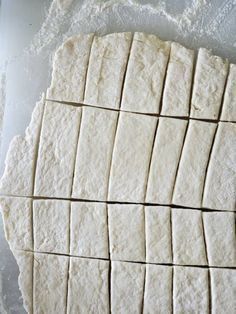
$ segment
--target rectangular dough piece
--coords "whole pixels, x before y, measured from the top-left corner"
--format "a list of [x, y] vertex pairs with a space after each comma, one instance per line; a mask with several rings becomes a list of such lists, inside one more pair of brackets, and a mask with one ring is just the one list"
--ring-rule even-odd
[[146, 267], [145, 291], [144, 296], [144, 304], [143, 313], [146, 314], [154, 313], [163, 314], [172, 314], [172, 278], [173, 268], [169, 266], [153, 265], [147, 264]]
[[144, 289], [145, 273], [145, 265], [136, 263], [118, 262], [112, 262], [111, 267], [111, 313], [134, 314], [141, 313], [142, 309]]
[[218, 269], [210, 268], [211, 286], [211, 302], [212, 314], [217, 314], [221, 313], [226, 314], [231, 314], [235, 313], [236, 307], [236, 269]]
[[179, 166], [175, 184], [172, 203], [176, 205], [199, 208], [201, 207], [206, 171], [215, 134], [217, 125], [213, 123], [190, 120], [184, 144]]
[[171, 227], [171, 207], [151, 206], [145, 206], [145, 219], [146, 241], [146, 261], [149, 263], [160, 263], [165, 264], [172, 263], [172, 250]]
[[50, 197], [69, 198], [71, 195], [73, 174], [74, 168], [80, 121], [81, 113], [81, 108], [78, 108], [64, 104], [59, 103], [47, 102], [45, 106], [45, 110], [43, 119], [40, 143], [36, 170], [35, 185], [35, 195], [38, 196]]
[[130, 113], [121, 112], [119, 117], [117, 130], [113, 153], [113, 157], [111, 165], [108, 199], [110, 201], [143, 203], [145, 198], [146, 187], [151, 156], [157, 122], [157, 118], [149, 116]]
[[223, 210], [236, 211], [236, 124], [220, 122], [218, 128], [211, 156], [207, 173], [203, 199], [203, 207], [219, 210]]
[[63, 254], [69, 254], [69, 241], [70, 213], [70, 202], [62, 200], [33, 200], [33, 214], [34, 236], [34, 250], [38, 252], [47, 252]]
[[[69, 282], [68, 285], [68, 307], [67, 312], [68, 314], [87, 313], [99, 313], [104, 314], [109, 313], [109, 262], [107, 261], [92, 259], [71, 258], [70, 261]], [[61, 311], [57, 313], [63, 313]]]
[[208, 256], [209, 266], [229, 267], [236, 267], [236, 241], [235, 218], [235, 213], [225, 212], [203, 212], [203, 220], [205, 232], [206, 244]]
[[236, 122], [236, 64], [230, 64], [229, 73], [225, 90], [224, 96], [223, 107], [222, 106], [221, 120], [231, 121]]
[[193, 90], [191, 104], [191, 112], [190, 114], [191, 118], [208, 119], [217, 119], [219, 115], [226, 80], [227, 76], [228, 68], [228, 60], [225, 60], [217, 56], [212, 55], [211, 51], [200, 47], [198, 55], [193, 85]]
[[210, 313], [209, 306], [209, 296], [208, 269], [201, 268], [195, 267], [186, 267], [174, 266], [173, 287], [173, 312], [176, 314], [191, 313], [208, 314]]
[[67, 295], [68, 268], [69, 264], [69, 257], [49, 254], [44, 254], [34, 253], [34, 268], [33, 281], [34, 285], [33, 290], [33, 314], [52, 313], [66, 313]]
[[109, 255], [108, 244], [108, 237], [107, 214], [107, 205], [104, 203], [82, 202], [72, 202], [71, 205], [71, 237], [70, 253], [71, 255], [87, 257], [99, 258], [103, 258], [108, 259]]
[[129, 111], [147, 113], [159, 113], [161, 98], [164, 82], [167, 64], [169, 56], [170, 46], [170, 42], [164, 42], [154, 35], [144, 34], [146, 33], [135, 32], [131, 48], [129, 61], [128, 63], [124, 86], [121, 109]]
[[171, 43], [170, 57], [167, 69], [165, 84], [163, 95], [163, 102], [161, 114], [169, 116], [180, 116], [185, 117], [189, 116], [190, 102], [190, 98], [193, 75], [194, 51], [186, 48], [175, 42]]
[[114, 139], [117, 125], [118, 113], [113, 111], [94, 108], [84, 107], [82, 113], [81, 125], [76, 160], [73, 186], [72, 198], [107, 201], [108, 184]]
[[159, 119], [155, 141], [153, 151], [149, 174], [147, 186], [146, 202], [150, 203], [165, 204], [167, 205], [171, 203], [177, 168], [178, 166], [183, 144], [187, 126], [187, 121], [183, 120], [168, 118], [164, 118], [160, 117]]
[[100, 37], [95, 36], [93, 42], [89, 62], [86, 84], [84, 104], [95, 106], [118, 109], [120, 105], [123, 82], [132, 38], [132, 34], [127, 32], [128, 33], [116, 33], [110, 34]]
[[202, 219], [202, 212], [198, 210], [172, 208], [172, 231], [173, 253], [173, 263], [180, 265], [207, 265], [206, 250], [204, 239], [204, 233]]
[[57, 49], [53, 61], [53, 67], [51, 84], [47, 92], [47, 98], [53, 100], [71, 102], [79, 103], [83, 102], [86, 77], [87, 70], [89, 58], [92, 42], [94, 35], [92, 34], [79, 34], [68, 39]]

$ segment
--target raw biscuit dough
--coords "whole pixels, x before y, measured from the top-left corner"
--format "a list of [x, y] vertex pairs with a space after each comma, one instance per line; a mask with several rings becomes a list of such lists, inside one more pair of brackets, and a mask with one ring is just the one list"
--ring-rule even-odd
[[221, 120], [232, 121], [236, 122], [236, 64], [230, 64], [229, 73], [225, 90], [224, 97], [222, 112], [221, 116]]

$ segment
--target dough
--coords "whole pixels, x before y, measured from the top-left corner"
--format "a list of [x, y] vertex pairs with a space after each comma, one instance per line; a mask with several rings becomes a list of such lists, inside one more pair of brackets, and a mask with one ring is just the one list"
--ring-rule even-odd
[[95, 106], [119, 109], [120, 105], [122, 87], [131, 43], [132, 35], [131, 33], [115, 33], [100, 37], [94, 36], [89, 62], [86, 84], [84, 103]]
[[70, 216], [70, 202], [61, 200], [34, 200], [33, 203], [33, 215], [34, 237], [34, 250], [38, 252], [49, 252], [63, 254], [69, 254], [69, 250]]
[[108, 237], [107, 214], [107, 205], [104, 203], [82, 202], [71, 202], [71, 249], [70, 254], [73, 255], [98, 258], [107, 258], [107, 260], [109, 256], [108, 247]]
[[108, 223], [110, 248], [111, 260], [138, 261], [145, 262], [145, 229], [144, 212], [144, 208], [142, 205], [130, 204], [108, 204]]
[[230, 64], [229, 73], [225, 90], [224, 97], [223, 107], [222, 109], [221, 120], [232, 121], [236, 122], [236, 64]]
[[111, 167], [108, 198], [109, 201], [130, 202], [140, 203], [144, 202], [145, 197], [149, 166], [154, 138], [155, 130], [157, 122], [157, 118], [144, 115], [121, 112], [119, 117]]
[[190, 98], [192, 82], [193, 70], [194, 55], [194, 51], [186, 48], [175, 42], [171, 43], [170, 57], [167, 69], [165, 84], [163, 95], [163, 102], [161, 114], [169, 116], [180, 116], [185, 117], [189, 115], [190, 108]]
[[146, 261], [149, 263], [162, 263], [166, 264], [168, 263], [172, 263], [172, 254], [171, 223], [171, 211], [170, 207], [152, 206], [146, 206], [145, 208], [146, 244]]
[[107, 200], [108, 184], [111, 161], [112, 153], [114, 142], [115, 133], [117, 125], [118, 113], [113, 111], [105, 110], [95, 108], [83, 107], [81, 126], [76, 159], [75, 172], [72, 197], [74, 198], [105, 201]]
[[211, 51], [203, 48], [200, 48], [198, 53], [197, 64], [196, 64], [191, 105], [191, 111], [190, 115], [192, 118], [207, 119], [217, 119], [219, 115], [221, 104], [223, 94], [227, 75], [228, 67], [228, 61], [216, 56], [212, 55]]
[[210, 153], [217, 125], [213, 123], [204, 122], [200, 121], [194, 121], [190, 121], [181, 157], [175, 185], [174, 189], [173, 198], [173, 204], [183, 206], [201, 208], [203, 190], [204, 186], [206, 170], [210, 156]]
[[166, 70], [170, 48], [170, 43], [162, 41], [157, 36], [136, 32], [134, 35], [133, 42], [131, 47], [130, 56], [127, 68], [127, 71], [124, 83], [124, 87], [122, 100], [121, 109], [134, 112], [153, 113], [159, 113], [160, 108], [160, 104]]
[[45, 111], [43, 119], [42, 129], [40, 141], [38, 158], [36, 171], [35, 186], [35, 195], [40, 196], [49, 197], [68, 198], [71, 196], [72, 182], [75, 160], [78, 137], [81, 113], [81, 108], [78, 108], [60, 103], [46, 102]]
[[183, 120], [174, 119], [168, 118], [161, 118], [160, 116], [159, 120], [152, 156], [149, 174], [148, 179], [146, 197], [146, 202], [150, 203], [165, 204], [171, 204], [172, 196], [176, 174], [182, 148], [187, 125], [187, 121]]

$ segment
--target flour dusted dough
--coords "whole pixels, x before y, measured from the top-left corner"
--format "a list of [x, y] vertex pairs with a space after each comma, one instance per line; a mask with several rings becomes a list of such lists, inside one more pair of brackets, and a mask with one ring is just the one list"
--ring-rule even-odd
[[[75, 258], [70, 258], [70, 270], [69, 274], [67, 312], [68, 314], [87, 313], [95, 313], [104, 314], [109, 313], [109, 262], [107, 261], [89, 259]], [[57, 313], [63, 313], [61, 311]]]
[[75, 160], [81, 113], [81, 108], [79, 108], [59, 103], [47, 102], [45, 106], [39, 150], [36, 172], [35, 187], [35, 195], [40, 196], [67, 198], [71, 197], [72, 182]]
[[71, 249], [70, 254], [73, 255], [98, 258], [109, 258], [108, 247], [108, 237], [107, 214], [107, 205], [104, 203], [82, 202], [71, 202]]
[[82, 199], [106, 201], [107, 199], [108, 183], [112, 153], [116, 128], [117, 125], [118, 113], [113, 111], [94, 108], [84, 107], [82, 114], [81, 126], [76, 159], [75, 172], [72, 197]]
[[124, 110], [148, 113], [159, 113], [160, 108], [160, 104], [166, 69], [169, 56], [170, 46], [170, 42], [164, 42], [154, 35], [136, 32], [134, 35], [125, 79], [123, 95], [121, 107]]
[[75, 102], [79, 103], [83, 102], [85, 85], [86, 76], [89, 57], [93, 38], [93, 34], [83, 35], [84, 34], [79, 34], [68, 39], [62, 44], [56, 52], [54, 57], [53, 64], [52, 78], [51, 85], [48, 90], [47, 95], [48, 99], [60, 101]]
[[224, 95], [224, 99], [221, 117], [221, 120], [232, 121], [236, 122], [236, 64], [230, 64], [229, 73], [227, 81], [227, 83]]
[[192, 83], [192, 79], [194, 56], [194, 51], [186, 48], [175, 42], [171, 43], [170, 57], [167, 69], [164, 91], [163, 96], [163, 101], [162, 114], [170, 116], [182, 116], [184, 117], [189, 115], [190, 100], [190, 96]]
[[144, 202], [146, 190], [146, 186], [149, 168], [149, 164], [151, 156], [152, 147], [154, 139], [154, 135], [157, 122], [157, 118], [144, 115], [120, 112], [117, 132], [114, 146], [110, 177], [108, 199], [109, 201], [130, 202]]
[[171, 232], [171, 211], [170, 207], [154, 206], [146, 206], [145, 208], [146, 244], [146, 261], [149, 263], [172, 263]]
[[100, 37], [94, 36], [89, 62], [86, 84], [84, 103], [95, 106], [119, 109], [122, 88], [128, 57], [132, 37], [132, 33], [115, 33]]
[[191, 105], [191, 112], [190, 116], [193, 118], [208, 119], [216, 119], [218, 118], [225, 85], [227, 75], [228, 67], [228, 61], [221, 58], [217, 56], [212, 55], [211, 51], [200, 47], [198, 54], [197, 62], [195, 72]]
[[150, 203], [165, 204], [171, 204], [172, 196], [176, 174], [177, 168], [179, 161], [182, 148], [187, 125], [187, 121], [169, 118], [159, 118], [156, 137], [154, 145], [148, 180], [146, 198], [146, 202]]
[[189, 207], [194, 207], [198, 208], [201, 207], [203, 190], [205, 179], [206, 170], [210, 155], [210, 153], [216, 129], [216, 124], [212, 123], [205, 122], [199, 121], [190, 121], [181, 157], [178, 171], [173, 195], [173, 204]]
[[145, 278], [145, 265], [135, 263], [119, 262], [112, 262], [111, 267], [111, 313], [134, 314], [141, 313], [142, 309], [144, 282]]

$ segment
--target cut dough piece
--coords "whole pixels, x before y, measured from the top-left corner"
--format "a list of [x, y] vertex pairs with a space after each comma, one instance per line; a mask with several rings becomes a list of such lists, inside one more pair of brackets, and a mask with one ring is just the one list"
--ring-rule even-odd
[[211, 51], [200, 47], [198, 54], [197, 62], [196, 67], [194, 79], [192, 99], [191, 104], [191, 112], [190, 116], [193, 118], [208, 119], [217, 119], [219, 115], [223, 94], [227, 75], [228, 67], [228, 61], [221, 58], [217, 56], [212, 55]]
[[71, 243], [70, 254], [79, 256], [101, 258], [109, 258], [108, 247], [108, 237], [107, 214], [107, 205], [104, 203], [80, 202], [73, 202], [71, 205]]
[[203, 219], [205, 231], [206, 243], [208, 255], [209, 264], [210, 266], [229, 267], [236, 267], [236, 241], [235, 218], [235, 214], [227, 212], [203, 212]]
[[119, 109], [122, 87], [131, 43], [132, 35], [131, 33], [115, 33], [100, 37], [94, 36], [89, 62], [84, 103], [95, 106]]
[[137, 261], [145, 262], [145, 229], [144, 212], [144, 208], [142, 205], [120, 204], [110, 204], [108, 206], [109, 228], [108, 226], [109, 231], [110, 251], [112, 260]]
[[189, 115], [190, 100], [190, 96], [192, 83], [193, 67], [194, 57], [194, 51], [186, 48], [176, 42], [172, 42], [171, 45], [170, 57], [168, 65], [165, 84], [163, 96], [163, 101], [162, 114], [170, 116], [180, 116], [184, 117]]
[[114, 146], [110, 177], [108, 199], [110, 201], [143, 203], [145, 198], [147, 180], [155, 131], [158, 118], [149, 116], [130, 113], [121, 112], [119, 119], [117, 132]]
[[203, 207], [219, 210], [227, 210], [232, 211], [236, 210], [236, 124], [230, 123], [226, 123], [220, 122], [217, 130], [216, 137], [211, 156], [207, 173], [203, 201]]
[[83, 35], [84, 34], [79, 34], [68, 39], [62, 44], [56, 52], [54, 57], [53, 64], [52, 78], [51, 85], [48, 90], [46, 98], [59, 101], [75, 102], [79, 103], [83, 102], [85, 85], [86, 76], [90, 51], [92, 43], [93, 38], [93, 34]]
[[204, 184], [206, 171], [210, 155], [210, 153], [217, 125], [213, 123], [192, 120], [189, 122], [189, 126], [186, 137], [181, 157], [174, 190], [173, 197], [173, 204], [189, 207], [194, 207], [198, 208], [201, 207]]
[[135, 263], [119, 262], [112, 262], [111, 273], [111, 313], [134, 314], [141, 313], [142, 309], [143, 297], [144, 284], [145, 276], [145, 265]]
[[81, 126], [76, 159], [75, 172], [73, 187], [73, 192], [72, 196], [75, 198], [84, 199], [106, 201], [107, 199], [108, 184], [111, 160], [112, 153], [116, 128], [117, 125], [118, 113], [113, 111], [94, 108], [84, 107], [82, 114]]
[[172, 314], [172, 271], [173, 273], [172, 267], [167, 266], [153, 265], [146, 265], [146, 277], [144, 299], [144, 306], [143, 313], [146, 314], [154, 313], [163, 314]]
[[175, 314], [190, 313], [209, 314], [209, 294], [208, 273], [208, 269], [193, 267], [184, 267], [174, 266], [173, 291], [173, 309]]
[[172, 209], [172, 216], [173, 254], [173, 258], [174, 264], [185, 265], [207, 265], [206, 250], [204, 240], [204, 234], [202, 220], [202, 212], [198, 210], [185, 209], [181, 209]]
[[37, 200], [33, 202], [33, 212], [34, 234], [34, 250], [40, 252], [49, 252], [63, 254], [69, 254], [69, 242], [70, 210], [70, 202], [61, 200]]
[[32, 114], [31, 120], [30, 124], [26, 130], [24, 138], [19, 135], [14, 137], [10, 144], [5, 163], [5, 168], [4, 173], [0, 181], [0, 193], [5, 195], [26, 196], [32, 196], [33, 192], [35, 165], [38, 147], [39, 138], [41, 127], [42, 119], [44, 108], [44, 94], [41, 100], [37, 103]]
[[164, 42], [154, 35], [136, 32], [134, 36], [132, 45], [124, 84], [124, 88], [121, 107], [121, 109], [135, 112], [154, 113], [159, 113], [160, 108], [160, 104], [164, 81], [167, 63], [169, 58], [170, 44], [169, 42]]
[[[75, 314], [78, 313], [109, 313], [109, 262], [107, 261], [87, 259], [75, 258], [70, 258], [70, 267], [68, 289], [68, 306], [67, 313]], [[63, 313], [61, 311], [57, 313]]]
[[156, 137], [154, 145], [148, 180], [146, 198], [146, 202], [150, 203], [165, 204], [169, 204], [171, 203], [176, 173], [182, 149], [185, 134], [187, 125], [187, 121], [175, 119], [167, 118], [159, 118]]
[[236, 122], [236, 64], [230, 64], [229, 74], [228, 76], [227, 83], [224, 95], [224, 99], [221, 117], [221, 120], [232, 121]]
[[54, 255], [50, 254], [42, 254], [34, 253], [34, 276], [33, 280], [34, 284], [33, 291], [33, 313], [37, 314], [46, 313], [66, 313], [67, 295], [67, 282], [68, 274], [69, 258], [65, 256]]
[[5, 236], [9, 244], [11, 249], [24, 250], [33, 250], [33, 245], [32, 232], [33, 234], [32, 225], [32, 203], [31, 199], [26, 198], [8, 197], [0, 197], [0, 206], [2, 214], [5, 232]]
[[211, 298], [212, 300], [211, 302], [212, 314], [216, 314], [220, 313], [229, 314], [235, 313], [236, 305], [236, 271], [232, 269], [218, 269], [210, 268], [211, 286], [212, 294]]
[[39, 150], [36, 172], [35, 187], [35, 195], [40, 196], [67, 198], [71, 197], [72, 182], [75, 160], [81, 113], [81, 108], [79, 108], [59, 103], [47, 102], [45, 106]]
[[153, 206], [145, 207], [146, 244], [146, 261], [149, 263], [172, 263], [172, 250], [171, 245], [172, 247], [171, 232], [171, 211], [170, 207]]

